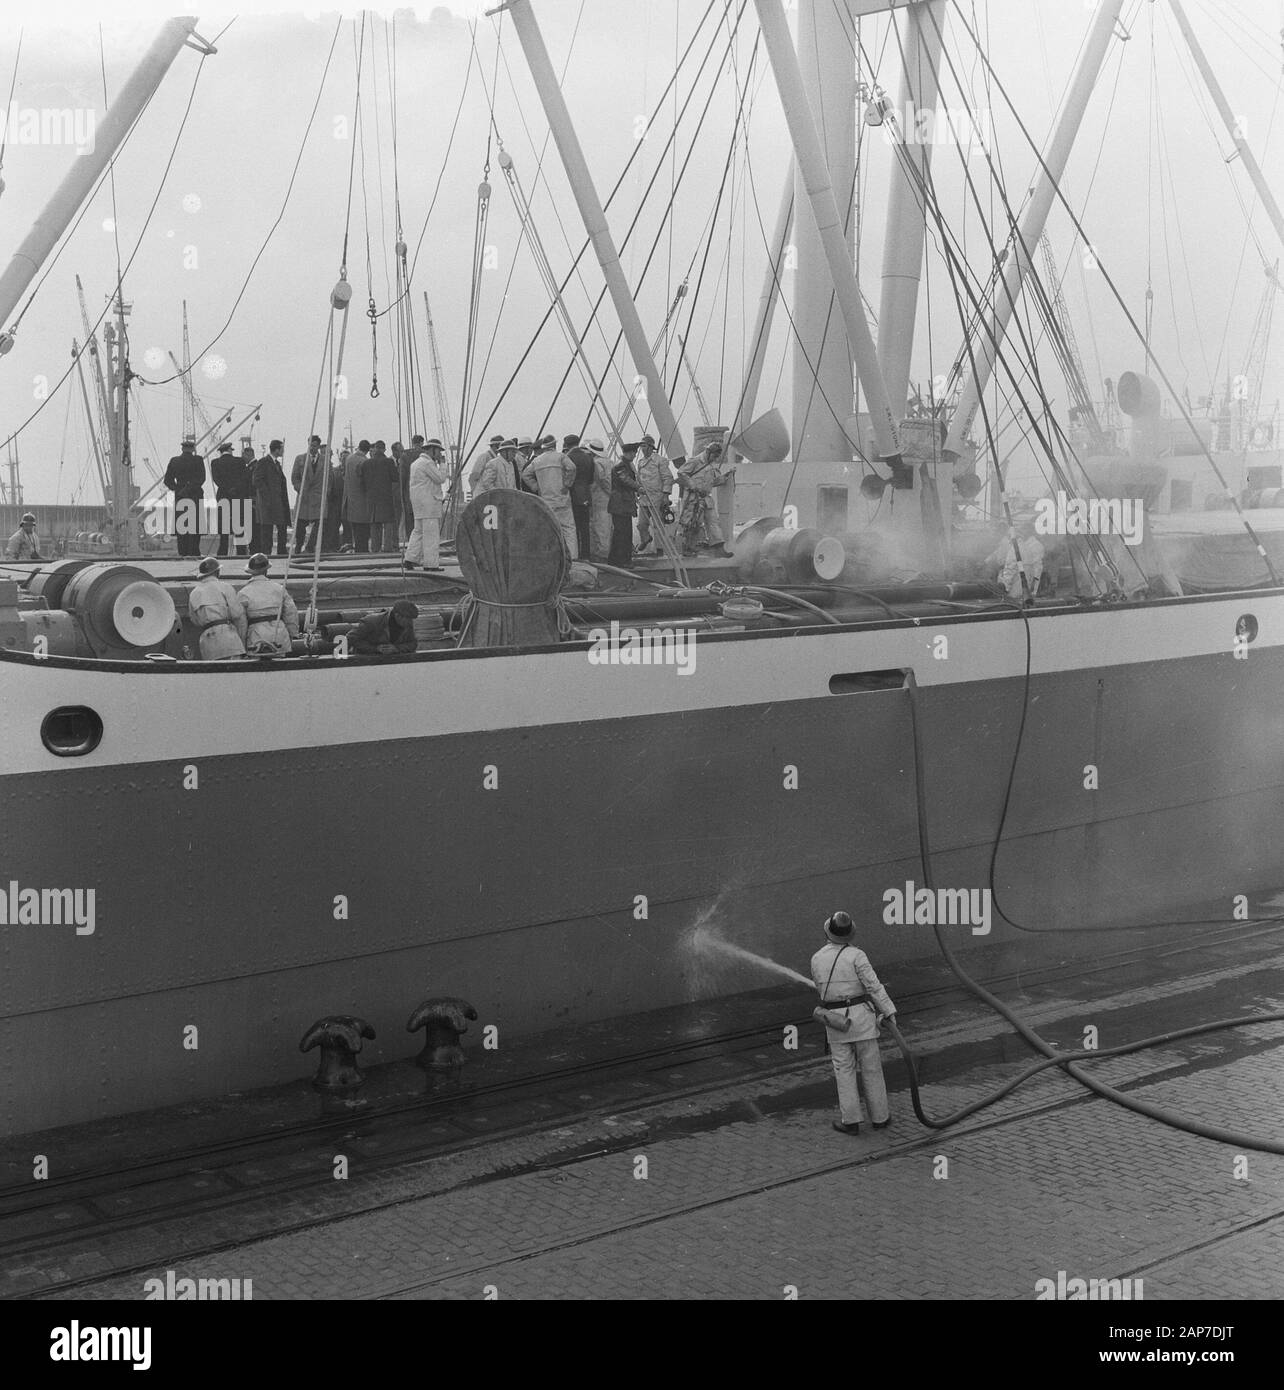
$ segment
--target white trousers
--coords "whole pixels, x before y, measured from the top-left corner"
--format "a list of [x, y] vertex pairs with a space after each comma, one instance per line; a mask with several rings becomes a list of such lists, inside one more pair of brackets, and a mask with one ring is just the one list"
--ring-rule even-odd
[[841, 1119], [844, 1124], [859, 1123], [862, 1119], [857, 1078], [858, 1065], [872, 1121], [880, 1123], [888, 1119], [889, 1109], [877, 1038], [853, 1042], [835, 1042], [831, 1035], [830, 1042], [833, 1066], [839, 1098]]
[[421, 518], [417, 517], [406, 549], [404, 559], [407, 564], [421, 564], [427, 567], [438, 567], [440, 563], [439, 551], [440, 533], [440, 517]]
[[578, 554], [578, 539], [575, 526], [574, 515], [570, 502], [567, 500], [560, 505], [555, 507], [550, 505], [550, 509], [558, 521], [561, 529], [563, 538], [568, 550], [569, 555], [573, 560]]

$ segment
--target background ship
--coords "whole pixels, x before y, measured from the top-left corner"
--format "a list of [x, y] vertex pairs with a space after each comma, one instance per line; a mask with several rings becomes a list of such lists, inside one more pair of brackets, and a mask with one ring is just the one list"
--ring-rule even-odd
[[[685, 565], [673, 554], [627, 575], [580, 576], [543, 641], [461, 647], [469, 563], [438, 578], [403, 575], [395, 559], [299, 559], [291, 585], [315, 613], [314, 636], [289, 660], [202, 664], [183, 659], [190, 563], [143, 556], [8, 567], [0, 586], [0, 795], [7, 879], [18, 887], [95, 889], [96, 930], [12, 922], [3, 928], [0, 1037], [22, 1062], [0, 1085], [0, 1121], [12, 1133], [247, 1087], [302, 1073], [296, 1039], [321, 1014], [356, 1011], [381, 1025], [373, 1057], [407, 1054], [395, 1022], [428, 992], [470, 997], [506, 1040], [566, 1020], [600, 1018], [761, 983], [732, 970], [711, 982], [690, 947], [698, 923], [779, 958], [805, 956], [821, 918], [841, 902], [859, 916], [871, 956], [888, 963], [930, 951], [929, 929], [881, 924], [884, 891], [921, 879], [924, 828], [941, 885], [994, 889], [1001, 914], [977, 951], [981, 973], [1097, 946], [1093, 929], [1233, 919], [1284, 881], [1275, 831], [1284, 802], [1284, 738], [1277, 699], [1284, 628], [1281, 533], [1260, 498], [1271, 475], [1231, 477], [1155, 359], [1119, 378], [1118, 405], [1136, 422], [1126, 448], [1080, 411], [1081, 442], [1047, 410], [1020, 297], [1058, 312], [1033, 262], [1051, 208], [1065, 205], [1057, 184], [1119, 21], [1121, 0], [1099, 5], [1029, 198], [996, 235], [988, 284], [955, 256], [932, 186], [930, 146], [903, 142], [893, 167], [877, 341], [870, 329], [836, 192], [853, 186], [855, 124], [820, 114], [856, 111], [855, 19], [891, 11], [904, 61], [901, 109], [935, 105], [947, 8], [943, 1], [801, 5], [796, 56], [776, 0], [755, 6], [797, 158], [771, 239], [748, 376], [727, 435], [739, 456], [736, 558]], [[1069, 538], [1049, 550], [1050, 591], [1022, 605], [979, 585], [978, 562], [1013, 520], [985, 391], [993, 375], [1024, 409], [1053, 483], [1077, 495], [1174, 497], [1175, 459], [1191, 458], [1229, 494], [1227, 509], [1169, 522], [1136, 554], [1111, 537]], [[671, 459], [688, 452], [527, 0], [504, 7], [521, 41], [657, 430]], [[919, 281], [928, 232], [955, 273], [966, 336], [952, 387], [907, 405]], [[591, 666], [587, 634], [612, 620], [697, 629], [700, 666], [690, 679], [665, 666]], [[341, 658], [330, 644], [356, 612], [405, 592], [420, 604], [426, 640], [414, 657]], [[795, 420], [755, 412], [785, 246], [794, 245]], [[87, 166], [0, 282], [4, 322], [96, 177]], [[190, 18], [167, 24], [116, 117], [122, 134], [195, 27]], [[112, 540], [124, 549], [138, 526], [125, 429], [111, 455]], [[341, 342], [349, 300], [336, 293], [331, 330]], [[1231, 132], [1252, 178], [1267, 192], [1246, 140]], [[560, 565], [553, 540], [531, 563]], [[453, 519], [468, 525], [457, 475]], [[806, 411], [818, 389], [831, 408]]]

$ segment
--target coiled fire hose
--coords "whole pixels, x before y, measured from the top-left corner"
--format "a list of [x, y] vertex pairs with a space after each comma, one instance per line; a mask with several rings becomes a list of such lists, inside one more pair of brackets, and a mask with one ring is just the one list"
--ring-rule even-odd
[[[1044, 1060], [1034, 1063], [996, 1091], [939, 1120], [926, 1114], [922, 1106], [915, 1058], [895, 1023], [887, 1025], [908, 1067], [914, 1114], [925, 1127], [942, 1130], [997, 1102], [1038, 1073], [1052, 1066], [1060, 1067], [1083, 1086], [1118, 1105], [1176, 1129], [1247, 1149], [1284, 1155], [1284, 1141], [1248, 1135], [1190, 1117], [1121, 1092], [1085, 1072], [1080, 1063], [1124, 1055], [1190, 1037], [1251, 1024], [1284, 1021], [1284, 1011], [1219, 1020], [1170, 1032], [1109, 1049], [1060, 1052], [1003, 1002], [963, 970], [936, 923], [933, 928], [937, 944], [949, 968], [965, 989], [1000, 1015]], [[916, 814], [923, 882], [934, 893], [935, 887], [926, 814], [926, 798], [916, 681], [911, 670], [906, 673], [913, 743]]]

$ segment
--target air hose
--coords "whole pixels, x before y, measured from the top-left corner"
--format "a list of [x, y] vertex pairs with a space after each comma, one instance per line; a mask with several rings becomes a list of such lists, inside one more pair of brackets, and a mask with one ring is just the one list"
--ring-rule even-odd
[[[1086, 1074], [1081, 1063], [1135, 1052], [1192, 1036], [1250, 1024], [1284, 1021], [1284, 1011], [1220, 1020], [1136, 1041], [1116, 1048], [1088, 1051], [1062, 1052], [1046, 1040], [997, 997], [965, 972], [942, 934], [939, 923], [933, 928], [939, 949], [953, 974], [969, 992], [999, 1014], [1045, 1060], [1035, 1063], [998, 1090], [943, 1119], [930, 1118], [922, 1109], [915, 1059], [895, 1023], [888, 1025], [908, 1067], [914, 1112], [922, 1124], [933, 1129], [944, 1129], [997, 1102], [1031, 1077], [1051, 1066], [1059, 1066], [1084, 1087], [1124, 1108], [1174, 1128], [1246, 1149], [1284, 1155], [1284, 1141], [1258, 1138], [1188, 1117], [1126, 1094]], [[925, 779], [916, 682], [912, 670], [906, 672], [913, 744], [916, 815], [923, 880], [929, 891], [936, 892], [926, 812]], [[1027, 619], [1027, 697], [1029, 680], [1029, 632]], [[1009, 778], [1008, 794], [1010, 798], [1013, 777]]]

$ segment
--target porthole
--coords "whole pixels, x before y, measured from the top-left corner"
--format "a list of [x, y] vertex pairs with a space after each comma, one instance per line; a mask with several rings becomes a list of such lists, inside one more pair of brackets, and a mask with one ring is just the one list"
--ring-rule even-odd
[[41, 736], [44, 747], [59, 757], [73, 757], [86, 755], [96, 749], [102, 738], [104, 730], [101, 718], [94, 710], [84, 706], [66, 706], [51, 711], [42, 722]]

